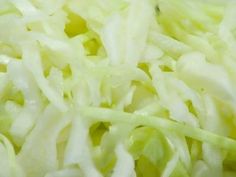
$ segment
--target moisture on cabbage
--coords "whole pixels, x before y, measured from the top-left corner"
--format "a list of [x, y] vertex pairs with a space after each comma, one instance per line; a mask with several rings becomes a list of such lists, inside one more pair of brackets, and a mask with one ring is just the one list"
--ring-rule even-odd
[[236, 1], [226, 0], [0, 0], [0, 177], [236, 177], [236, 172]]

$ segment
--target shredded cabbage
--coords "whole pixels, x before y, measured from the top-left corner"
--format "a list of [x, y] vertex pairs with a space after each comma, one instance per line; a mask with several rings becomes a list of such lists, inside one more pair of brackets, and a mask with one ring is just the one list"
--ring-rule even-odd
[[236, 1], [229, 0], [83, 0], [0, 0], [0, 177], [171, 177], [236, 177], [236, 28]]

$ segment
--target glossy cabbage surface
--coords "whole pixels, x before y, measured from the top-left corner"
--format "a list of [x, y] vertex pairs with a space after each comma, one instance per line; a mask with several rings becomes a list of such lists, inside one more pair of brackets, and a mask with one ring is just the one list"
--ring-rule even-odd
[[0, 177], [199, 177], [236, 177], [236, 1], [222, 0], [0, 0]]

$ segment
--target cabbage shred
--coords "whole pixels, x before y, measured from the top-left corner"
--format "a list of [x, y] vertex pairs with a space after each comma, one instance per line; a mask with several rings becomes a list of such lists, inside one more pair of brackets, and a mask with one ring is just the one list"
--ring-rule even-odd
[[0, 0], [0, 177], [158, 177], [236, 177], [236, 24], [236, 1], [209, 0], [99, 0]]

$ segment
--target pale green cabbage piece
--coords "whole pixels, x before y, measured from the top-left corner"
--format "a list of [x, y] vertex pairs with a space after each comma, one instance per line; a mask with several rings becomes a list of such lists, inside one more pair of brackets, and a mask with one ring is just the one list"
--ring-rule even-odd
[[236, 1], [229, 0], [81, 0], [0, 0], [0, 177], [159, 177], [236, 177], [236, 28]]

